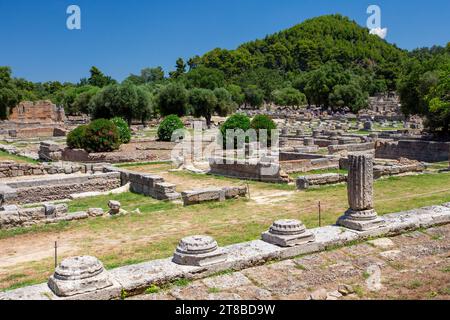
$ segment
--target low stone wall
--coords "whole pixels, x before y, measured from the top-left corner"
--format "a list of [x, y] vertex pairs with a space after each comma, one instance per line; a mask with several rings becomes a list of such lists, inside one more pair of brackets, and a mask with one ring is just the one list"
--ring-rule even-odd
[[426, 167], [419, 163], [415, 164], [411, 164], [391, 165], [375, 165], [373, 169], [374, 169], [374, 179], [377, 179], [383, 176], [392, 176], [404, 174], [409, 173], [418, 173], [423, 172], [425, 168]]
[[255, 163], [251, 163], [245, 162], [241, 163], [235, 160], [231, 163], [227, 163], [227, 159], [219, 158], [211, 158], [209, 161], [210, 169], [209, 174], [219, 175], [229, 177], [266, 182], [281, 183], [286, 183], [289, 181], [288, 177], [284, 177], [281, 172], [280, 164], [271, 162], [264, 162], [260, 161]]
[[80, 172], [80, 173], [99, 172], [103, 172], [103, 167], [100, 165], [94, 166], [91, 164], [87, 165], [83, 164], [77, 164], [69, 163], [71, 164], [53, 163], [36, 164], [26, 163], [19, 163], [12, 161], [4, 161], [0, 163], [0, 178], [8, 178], [24, 176], [49, 175], [58, 174], [70, 174]]
[[[378, 179], [383, 176], [391, 176], [409, 173], [417, 173], [425, 171], [425, 166], [421, 163], [417, 161], [406, 159], [401, 159], [397, 161], [375, 159], [374, 164], [373, 170], [375, 179]], [[348, 170], [348, 158], [339, 158], [339, 168], [341, 169]]]
[[299, 153], [281, 152], [280, 155], [280, 164], [283, 171], [287, 173], [300, 172], [306, 172], [314, 170], [333, 169], [339, 168], [339, 160], [334, 157], [311, 154]]
[[375, 143], [371, 142], [366, 142], [368, 143], [347, 144], [332, 145], [328, 146], [328, 150], [330, 154], [341, 154], [339, 155], [347, 154], [350, 152], [358, 152], [367, 151], [372, 152], [375, 148]]
[[[151, 161], [156, 159], [155, 152], [166, 150], [168, 151], [173, 149], [176, 143], [164, 142], [159, 142], [147, 139], [133, 141], [126, 145], [123, 145], [119, 151], [109, 152], [90, 153], [82, 149], [71, 149], [62, 145], [60, 145], [50, 141], [41, 142], [39, 152], [38, 151], [40, 159], [44, 161], [56, 161], [61, 160], [65, 161], [89, 163], [97, 163], [101, 162], [114, 163], [121, 163], [141, 161]], [[152, 145], [145, 145], [145, 143], [149, 143], [150, 141]]]
[[173, 200], [179, 198], [180, 194], [175, 190], [176, 186], [175, 184], [168, 183], [160, 176], [137, 172], [111, 166], [105, 166], [105, 171], [118, 173], [120, 176], [121, 185], [126, 185], [124, 184], [130, 183], [130, 191], [152, 197], [159, 200]]
[[347, 175], [335, 173], [330, 173], [328, 174], [323, 174], [303, 176], [299, 176], [296, 180], [296, 186], [298, 190], [302, 190], [307, 189], [312, 186], [316, 186], [341, 183], [347, 181]]
[[[67, 212], [68, 208], [66, 204], [56, 204], [58, 205], [50, 206], [43, 206], [31, 208], [16, 208], [8, 210], [0, 211], [0, 229], [8, 229], [18, 227], [26, 227], [41, 223], [48, 223], [60, 221], [67, 219]], [[77, 214], [73, 214], [73, 218], [77, 217]], [[51, 210], [48, 209], [51, 207]]]
[[396, 235], [420, 228], [429, 228], [437, 225], [450, 223], [450, 202], [440, 206], [434, 206], [384, 215], [385, 224], [381, 227], [365, 231], [357, 231], [334, 225], [326, 226], [308, 230], [313, 236], [313, 241], [289, 247], [283, 247], [260, 240], [256, 240], [231, 245], [221, 248], [226, 253], [218, 262], [200, 266], [177, 264], [172, 257], [164, 259], [154, 260], [108, 270], [102, 270], [103, 280], [107, 279], [109, 283], [100, 288], [92, 289], [89, 276], [96, 277], [88, 274], [82, 284], [79, 280], [67, 281], [70, 288], [74, 288], [78, 291], [68, 296], [57, 295], [51, 288], [48, 283], [44, 283], [16, 289], [0, 293], [0, 300], [83, 300], [120, 299], [121, 293], [125, 292], [130, 296], [142, 293], [152, 285], [162, 286], [177, 279], [200, 279], [218, 272], [232, 269], [236, 271], [275, 260], [281, 260], [323, 251], [338, 245], [344, 245], [376, 237]]
[[15, 193], [15, 197], [9, 197], [5, 204], [18, 204], [35, 203], [49, 201], [59, 200], [68, 198], [72, 194], [94, 191], [108, 191], [117, 188], [121, 186], [120, 173], [109, 172], [111, 173], [90, 174], [74, 176], [69, 176], [62, 178], [44, 177], [41, 179], [23, 180], [12, 182], [6, 182], [6, 186], [13, 189]]
[[423, 141], [419, 140], [400, 140], [398, 141], [377, 141], [375, 151], [375, 156], [378, 158], [392, 159], [405, 158], [428, 162], [437, 162], [449, 160], [449, 152], [450, 142]]
[[15, 138], [28, 138], [45, 137], [52, 137], [65, 136], [67, 132], [67, 130], [63, 128], [55, 127], [41, 127], [37, 128], [23, 128], [19, 129], [9, 130], [9, 136]]
[[241, 197], [245, 197], [247, 193], [247, 189], [244, 185], [243, 187], [233, 187], [217, 188], [213, 188], [193, 190], [183, 191], [181, 194], [183, 201], [183, 203], [185, 206], [197, 204], [204, 202], [219, 201], [223, 201], [226, 199], [231, 199]]

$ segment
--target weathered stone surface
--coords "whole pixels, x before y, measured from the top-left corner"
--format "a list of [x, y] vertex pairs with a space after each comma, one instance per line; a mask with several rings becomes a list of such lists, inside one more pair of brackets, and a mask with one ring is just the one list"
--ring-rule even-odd
[[97, 258], [90, 256], [80, 256], [78, 257], [74, 257], [63, 260], [59, 266], [55, 269], [55, 273], [49, 278], [48, 285], [56, 295], [66, 297], [104, 289], [113, 285], [112, 281], [109, 278], [109, 274], [104, 269], [103, 265]]
[[108, 202], [109, 212], [110, 215], [116, 215], [120, 213], [121, 205], [122, 204], [118, 201], [113, 200], [109, 200]]
[[217, 201], [225, 201], [225, 191], [220, 188], [206, 188], [208, 189], [203, 189], [183, 191], [181, 194], [182, 195], [183, 203], [185, 206], [189, 205], [198, 204], [202, 202]]
[[204, 266], [222, 262], [226, 260], [226, 254], [223, 249], [219, 248], [217, 242], [212, 237], [208, 236], [197, 235], [184, 238], [179, 242], [173, 257], [173, 262], [181, 265]]
[[[121, 285], [93, 292], [91, 296], [104, 299], [119, 298], [121, 287], [130, 294], [141, 293], [152, 284], [164, 284], [180, 278], [196, 279], [203, 278], [217, 272], [231, 269], [238, 270], [262, 264], [267, 261], [277, 259], [287, 259], [301, 255], [322, 251], [327, 248], [345, 244], [357, 240], [361, 240], [376, 236], [393, 236], [409, 230], [424, 227], [430, 227], [437, 224], [450, 223], [450, 203], [440, 206], [434, 206], [385, 215], [386, 225], [378, 229], [361, 232], [347, 229], [337, 226], [327, 226], [309, 230], [315, 235], [316, 241], [293, 247], [281, 247], [258, 240], [235, 244], [223, 248], [227, 253], [227, 258], [219, 263], [202, 266], [192, 266], [173, 263], [171, 258], [167, 259], [155, 260], [114, 269], [109, 272], [112, 278]], [[38, 285], [9, 291], [0, 295], [0, 299], [17, 299], [23, 297], [30, 299], [52, 299], [56, 296], [49, 290], [45, 291], [46, 286]], [[337, 279], [341, 282], [344, 275], [355, 276], [355, 270], [359, 270], [361, 266], [355, 267], [343, 264], [340, 272], [336, 273], [337, 268], [333, 267], [332, 279]], [[308, 272], [305, 283], [316, 283], [319, 279], [310, 277]], [[307, 289], [308, 285], [299, 284], [295, 287]], [[253, 274], [252, 270], [244, 272], [247, 277]], [[306, 271], [294, 268], [295, 272], [299, 274]], [[368, 250], [361, 250], [363, 255], [367, 255]], [[312, 270], [318, 269], [324, 262], [320, 262], [318, 266]], [[291, 277], [285, 284], [292, 284]], [[372, 260], [369, 264], [365, 263], [364, 268], [372, 264]], [[437, 244], [436, 240], [430, 240], [433, 244]], [[301, 298], [308, 298], [307, 294]], [[424, 233], [418, 233], [423, 237]], [[288, 294], [291, 290], [285, 290]], [[75, 297], [82, 297], [82, 294]], [[439, 250], [447, 248], [445, 246]]]
[[392, 240], [388, 238], [378, 238], [380, 239], [376, 239], [368, 241], [368, 243], [378, 248], [386, 249], [394, 246], [394, 244]]
[[279, 220], [274, 222], [268, 231], [263, 233], [261, 237], [263, 241], [283, 247], [287, 247], [294, 246], [314, 241], [315, 237], [311, 232], [307, 231], [303, 223], [297, 220], [289, 219]]
[[335, 173], [331, 173], [327, 174], [321, 174], [315, 175], [299, 176], [296, 180], [296, 186], [298, 190], [302, 190], [307, 189], [312, 186], [334, 184], [338, 183], [345, 182], [347, 179], [346, 175]]
[[245, 275], [239, 272], [235, 272], [235, 273], [209, 278], [204, 279], [203, 282], [208, 288], [215, 288], [221, 290], [226, 290], [251, 285], [252, 283]]
[[103, 216], [104, 214], [104, 212], [102, 208], [89, 208], [87, 212], [87, 213], [90, 217], [94, 217]]
[[312, 300], [326, 300], [328, 295], [327, 290], [322, 288], [323, 289], [319, 289], [311, 293], [310, 298]]
[[48, 216], [50, 216], [55, 215], [56, 211], [56, 207], [52, 204], [44, 204], [45, 215]]
[[348, 228], [363, 231], [380, 227], [384, 224], [384, 219], [378, 218], [373, 206], [373, 156], [366, 154], [360, 155], [349, 155], [349, 171], [347, 181], [347, 186], [348, 202], [350, 207], [345, 214], [345, 215], [339, 218], [337, 223]]

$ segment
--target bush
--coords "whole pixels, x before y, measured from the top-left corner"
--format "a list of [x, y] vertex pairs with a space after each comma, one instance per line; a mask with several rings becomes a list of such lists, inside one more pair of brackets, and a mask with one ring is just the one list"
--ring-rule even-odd
[[117, 128], [119, 133], [119, 137], [121, 144], [126, 144], [130, 142], [131, 138], [131, 131], [127, 123], [124, 119], [119, 117], [114, 118], [110, 120], [115, 124]]
[[[223, 143], [224, 147], [226, 147], [226, 138], [227, 140], [226, 134], [227, 130], [234, 129], [232, 130], [241, 129], [245, 132], [250, 129], [250, 119], [248, 116], [241, 114], [234, 114], [228, 118], [222, 125], [220, 129], [221, 135], [222, 133]], [[243, 147], [241, 145], [237, 146], [238, 140], [238, 136], [235, 136], [234, 141], [234, 146], [235, 148], [239, 147]]]
[[182, 129], [185, 127], [184, 126], [180, 118], [176, 115], [169, 115], [162, 121], [158, 128], [157, 134], [160, 141], [171, 141], [173, 132], [178, 129]]
[[72, 149], [83, 149], [85, 144], [84, 140], [85, 138], [85, 133], [87, 126], [85, 125], [80, 125], [68, 133], [67, 138], [67, 146]]
[[273, 129], [274, 131], [277, 127], [275, 123], [269, 116], [265, 115], [256, 115], [252, 120], [250, 125], [252, 129], [256, 131], [258, 139], [258, 141], [264, 145], [266, 141], [261, 141], [260, 138], [260, 130], [266, 130], [267, 132], [267, 147], [271, 147], [271, 133]]
[[115, 150], [119, 148], [120, 144], [119, 132], [116, 126], [112, 121], [104, 119], [98, 119], [91, 122], [87, 127], [85, 131], [84, 145], [84, 149], [88, 152], [106, 152]]

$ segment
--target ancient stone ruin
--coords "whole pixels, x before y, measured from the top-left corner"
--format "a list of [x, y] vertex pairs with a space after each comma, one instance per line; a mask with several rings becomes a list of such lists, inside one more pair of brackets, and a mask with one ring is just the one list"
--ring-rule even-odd
[[268, 231], [262, 234], [262, 240], [269, 243], [277, 245], [283, 247], [289, 247], [299, 245], [310, 242], [312, 242], [315, 240], [315, 236], [311, 232], [307, 231], [305, 226], [301, 221], [289, 219], [285, 219], [283, 220], [279, 220], [274, 222]]
[[349, 172], [347, 182], [347, 188], [349, 207], [344, 216], [340, 217], [337, 223], [342, 226], [352, 229], [363, 231], [383, 226], [384, 220], [378, 217], [373, 207], [373, 159], [371, 155], [364, 154], [362, 155], [349, 155]]
[[173, 257], [173, 262], [181, 265], [200, 266], [205, 266], [222, 262], [226, 260], [226, 254], [221, 247], [219, 249], [217, 242], [210, 236], [197, 235], [184, 238], [179, 242]]

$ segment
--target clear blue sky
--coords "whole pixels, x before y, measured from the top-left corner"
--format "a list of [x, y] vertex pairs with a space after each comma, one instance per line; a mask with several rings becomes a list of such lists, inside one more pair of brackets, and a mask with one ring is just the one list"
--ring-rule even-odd
[[[450, 39], [450, 0], [376, 0], [372, 1], [358, 0], [166, 0], [47, 0], [43, 1], [29, 0], [0, 0], [0, 65], [12, 66], [14, 76], [26, 78], [33, 81], [48, 81], [53, 80], [77, 82], [81, 78], [87, 76], [89, 68], [94, 65], [118, 80], [122, 80], [131, 73], [139, 73], [140, 69], [149, 66], [162, 66], [166, 72], [172, 69], [178, 57], [188, 58], [196, 54], [200, 55], [216, 47], [232, 49], [244, 42], [263, 37], [301, 22], [305, 19], [325, 14], [342, 13], [365, 27], [367, 18], [366, 10], [369, 4], [378, 4], [382, 11], [382, 26], [389, 29], [386, 40], [406, 49], [435, 45], [445, 45]], [[71, 4], [79, 5], [82, 12], [82, 29], [69, 31], [66, 27], [66, 9]]]

